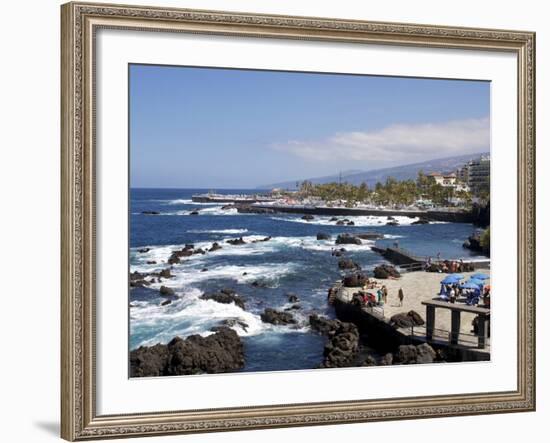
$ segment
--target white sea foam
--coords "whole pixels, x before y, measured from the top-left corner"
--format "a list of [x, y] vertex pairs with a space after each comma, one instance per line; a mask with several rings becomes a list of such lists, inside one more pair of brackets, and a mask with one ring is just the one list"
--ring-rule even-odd
[[[187, 266], [175, 267], [172, 273], [174, 277], [164, 284], [176, 287], [186, 286], [213, 279], [226, 279], [235, 281], [238, 283], [250, 283], [259, 280], [271, 286], [277, 286], [280, 278], [295, 271], [296, 264], [292, 263], [281, 264], [279, 263], [267, 263], [260, 265], [221, 265], [208, 267], [208, 271], [201, 273], [199, 267], [203, 265], [202, 263], [198, 266], [190, 264]], [[151, 287], [160, 286], [157, 282]]]
[[238, 214], [237, 208], [221, 209], [225, 206], [213, 206], [215, 207], [210, 207], [204, 208], [199, 210], [199, 214], [212, 215], [234, 215]]
[[[274, 220], [284, 221], [289, 222], [309, 224], [325, 226], [337, 226], [345, 229], [346, 225], [337, 225], [335, 221], [329, 221], [334, 217], [330, 216], [314, 216], [315, 218], [309, 221], [305, 220], [298, 216], [293, 217], [270, 217]], [[346, 219], [354, 222], [354, 226], [358, 227], [377, 226], [384, 226], [390, 220], [385, 216], [342, 216], [337, 219]], [[402, 226], [408, 226], [419, 219], [418, 217], [410, 218], [406, 216], [393, 216], [394, 220], [398, 222]]]
[[245, 229], [232, 229], [210, 230], [190, 230], [186, 231], [189, 233], [202, 234], [243, 234], [248, 232], [248, 229], [244, 228]]
[[169, 200], [165, 201], [167, 204], [172, 205], [186, 205], [209, 206], [213, 206], [218, 205], [218, 203], [210, 202], [194, 202], [193, 200], [189, 199], [176, 199], [172, 200]]
[[138, 345], [150, 346], [159, 343], [166, 343], [176, 336], [184, 337], [194, 334], [205, 336], [212, 334], [211, 328], [220, 325], [225, 319], [234, 319], [245, 324], [244, 327], [238, 323], [231, 327], [241, 336], [251, 336], [270, 331], [279, 332], [304, 332], [308, 329], [304, 322], [304, 326], [300, 328], [293, 328], [286, 326], [276, 326], [262, 322], [259, 315], [242, 309], [233, 303], [224, 304], [211, 300], [204, 300], [200, 298], [202, 291], [195, 288], [177, 291], [181, 297], [164, 307], [157, 303], [139, 302], [133, 303], [130, 313], [131, 335], [144, 331], [151, 330], [158, 331], [154, 336], [142, 341]]
[[[246, 243], [241, 245], [231, 245], [226, 241], [238, 237], [228, 237], [216, 241], [222, 248], [205, 254], [196, 254], [183, 258], [181, 263], [174, 266], [176, 270], [190, 265], [195, 273], [197, 267], [208, 267], [208, 260], [221, 256], [243, 256], [262, 255], [289, 248], [294, 248], [315, 251], [329, 251], [342, 247], [350, 251], [370, 251], [375, 242], [371, 240], [362, 240], [362, 245], [349, 244], [335, 245], [334, 239], [328, 240], [317, 240], [315, 236], [291, 237], [280, 236], [274, 237], [267, 241], [261, 241], [266, 237], [261, 235], [251, 235], [242, 237]], [[184, 245], [149, 246], [150, 251], [146, 253], [139, 253], [137, 248], [132, 248], [130, 252], [131, 271], [146, 272], [157, 272], [166, 267], [168, 259], [173, 251], [181, 249]], [[214, 241], [194, 242], [195, 249], [201, 248], [208, 251]], [[401, 236], [384, 236], [388, 238], [397, 238]], [[156, 261], [156, 264], [148, 264], [147, 261]]]

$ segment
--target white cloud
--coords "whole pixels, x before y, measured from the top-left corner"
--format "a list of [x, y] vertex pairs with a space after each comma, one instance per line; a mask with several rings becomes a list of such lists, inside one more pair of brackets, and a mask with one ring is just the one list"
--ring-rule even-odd
[[443, 157], [479, 152], [488, 149], [490, 144], [490, 134], [489, 117], [478, 119], [457, 120], [441, 123], [409, 124], [394, 124], [378, 130], [362, 132], [358, 131], [337, 133], [325, 139], [313, 141], [305, 141], [295, 140], [282, 143], [276, 143], [272, 147], [277, 150], [287, 152], [311, 162], [348, 162], [367, 161], [371, 164], [382, 165], [405, 162], [409, 163]]

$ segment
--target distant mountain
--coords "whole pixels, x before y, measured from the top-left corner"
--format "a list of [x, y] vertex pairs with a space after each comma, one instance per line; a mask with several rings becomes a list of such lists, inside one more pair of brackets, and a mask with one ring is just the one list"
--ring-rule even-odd
[[374, 187], [377, 182], [384, 182], [389, 176], [399, 180], [415, 179], [420, 170], [427, 174], [431, 172], [452, 172], [471, 160], [476, 159], [489, 153], [478, 153], [430, 160], [418, 163], [404, 165], [393, 167], [369, 170], [365, 171], [347, 171], [337, 174], [328, 176], [309, 178], [301, 178], [293, 181], [283, 182], [260, 186], [257, 188], [266, 189], [278, 188], [289, 189], [296, 189], [296, 184], [306, 180], [308, 180], [315, 184], [328, 183], [341, 181], [356, 185], [366, 182], [369, 187]]

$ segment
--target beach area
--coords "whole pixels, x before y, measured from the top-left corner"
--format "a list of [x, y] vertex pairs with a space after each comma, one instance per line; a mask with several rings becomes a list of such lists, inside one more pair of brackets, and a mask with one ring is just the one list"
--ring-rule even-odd
[[[441, 286], [441, 282], [445, 277], [445, 273], [417, 271], [413, 272], [403, 273], [400, 278], [379, 280], [380, 279], [371, 279], [375, 284], [377, 289], [385, 285], [388, 292], [387, 302], [381, 307], [384, 317], [388, 319], [399, 313], [406, 313], [412, 311], [418, 312], [425, 320], [426, 316], [426, 307], [421, 303], [439, 298], [439, 294]], [[451, 325], [451, 310], [445, 309], [439, 310], [435, 320], [435, 328], [442, 331], [450, 331]], [[460, 333], [468, 336], [472, 336], [472, 322], [476, 316], [474, 313], [463, 312], [461, 316]], [[463, 277], [462, 281], [467, 281], [471, 277], [480, 271], [473, 271], [471, 272], [462, 272]], [[348, 296], [357, 291], [355, 288], [345, 288]], [[399, 289], [402, 289], [404, 296], [402, 305], [399, 299]], [[490, 285], [490, 278], [485, 281], [486, 285]], [[457, 306], [465, 302], [459, 299]], [[489, 270], [484, 269], [483, 272], [489, 275]], [[369, 291], [376, 292], [376, 289]]]

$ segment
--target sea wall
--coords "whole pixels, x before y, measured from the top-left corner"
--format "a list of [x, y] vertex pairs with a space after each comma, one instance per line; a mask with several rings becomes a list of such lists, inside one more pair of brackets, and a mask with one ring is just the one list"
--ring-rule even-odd
[[237, 207], [238, 211], [242, 213], [256, 213], [260, 212], [275, 213], [306, 214], [324, 216], [405, 216], [413, 218], [417, 217], [432, 221], [443, 221], [459, 223], [476, 223], [476, 214], [469, 211], [414, 211], [394, 210], [364, 209], [337, 207], [318, 207], [296, 206], [258, 205], [253, 206], [240, 203]]
[[409, 344], [409, 340], [395, 329], [384, 319], [376, 316], [367, 312], [355, 305], [335, 299], [333, 305], [338, 319], [344, 322], [352, 322], [358, 327], [359, 331], [367, 337], [367, 341], [370, 346], [379, 352], [392, 352], [400, 345], [405, 344]]
[[[393, 352], [401, 345], [407, 345], [411, 344], [418, 345], [426, 342], [425, 339], [418, 337], [412, 337], [391, 326], [386, 319], [370, 313], [366, 311], [354, 304], [342, 301], [336, 298], [333, 304], [337, 318], [342, 321], [354, 323], [362, 334], [367, 337], [367, 341], [368, 345], [380, 353]], [[476, 349], [469, 349], [464, 347], [454, 346], [444, 342], [428, 342], [433, 349], [439, 352], [447, 362], [477, 361], [490, 361], [490, 352]]]

